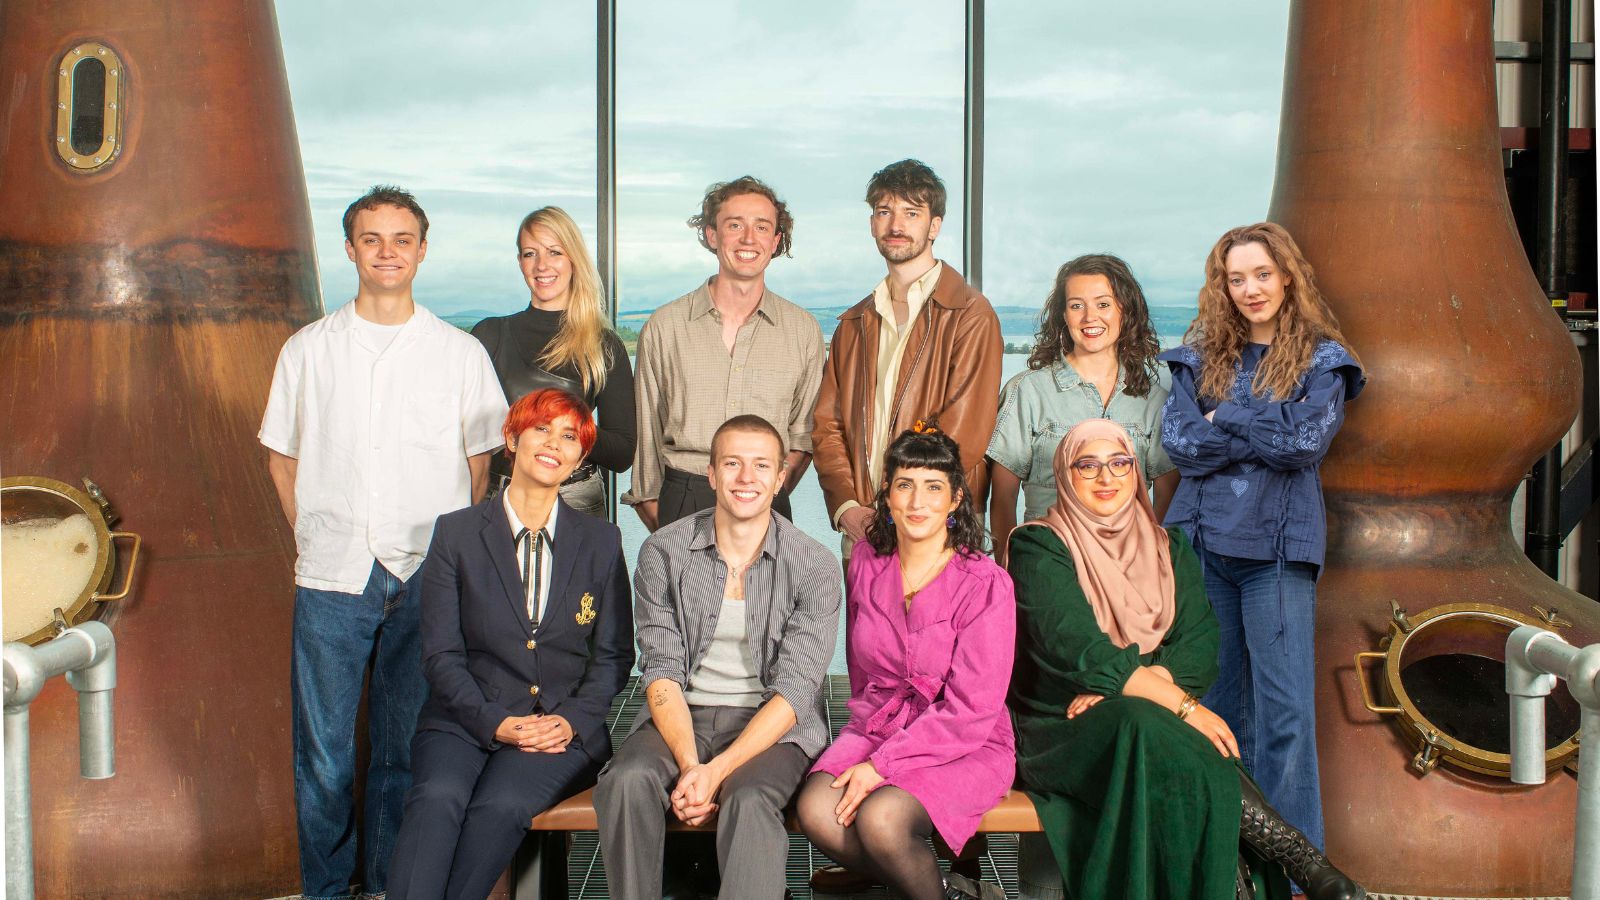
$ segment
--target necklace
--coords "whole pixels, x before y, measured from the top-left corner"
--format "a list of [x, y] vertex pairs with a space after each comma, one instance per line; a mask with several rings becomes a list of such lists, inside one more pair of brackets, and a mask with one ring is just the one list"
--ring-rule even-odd
[[[740, 562], [736, 563], [729, 562], [727, 554], [722, 554], [727, 571], [728, 584], [725, 596], [735, 600], [742, 600], [744, 596], [742, 577], [759, 555], [760, 547], [756, 551]], [[717, 550], [722, 553], [720, 545]]]
[[899, 562], [903, 588], [910, 584], [916, 585], [905, 593], [903, 598], [905, 608], [908, 612], [915, 596], [941, 571], [954, 552], [946, 547], [921, 574], [920, 578], [914, 582], [908, 578], [903, 559]]

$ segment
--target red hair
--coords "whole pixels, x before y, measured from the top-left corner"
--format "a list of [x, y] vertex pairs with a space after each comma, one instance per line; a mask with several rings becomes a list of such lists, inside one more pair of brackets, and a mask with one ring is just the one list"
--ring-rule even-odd
[[502, 430], [503, 437], [506, 443], [506, 457], [515, 457], [511, 446], [517, 436], [530, 428], [551, 423], [564, 416], [571, 416], [576, 423], [575, 431], [584, 456], [588, 455], [596, 440], [596, 427], [589, 407], [582, 399], [564, 390], [553, 387], [530, 392], [515, 402], [510, 408]]

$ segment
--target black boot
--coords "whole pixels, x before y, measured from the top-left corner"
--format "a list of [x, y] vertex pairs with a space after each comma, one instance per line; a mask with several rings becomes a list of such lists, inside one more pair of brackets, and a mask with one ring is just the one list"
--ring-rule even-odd
[[1268, 861], [1281, 865], [1290, 878], [1305, 891], [1308, 900], [1362, 900], [1367, 896], [1365, 890], [1330, 864], [1326, 857], [1313, 846], [1302, 832], [1287, 823], [1266, 801], [1252, 780], [1241, 773], [1242, 803], [1241, 836], [1244, 842]]
[[949, 900], [1004, 900], [1005, 894], [1003, 890], [994, 885], [951, 872], [944, 876], [944, 899]]

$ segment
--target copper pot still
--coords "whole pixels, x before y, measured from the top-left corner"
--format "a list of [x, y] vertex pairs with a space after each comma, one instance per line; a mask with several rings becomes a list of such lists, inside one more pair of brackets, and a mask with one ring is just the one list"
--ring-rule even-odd
[[[1490, 897], [1565, 895], [1571, 883], [1576, 780], [1557, 772], [1542, 786], [1522, 787], [1466, 763], [1458, 743], [1493, 752], [1438, 726], [1468, 694], [1447, 672], [1416, 718], [1381, 710], [1402, 708], [1385, 673], [1364, 670], [1357, 653], [1386, 653], [1400, 638], [1397, 613], [1422, 632], [1395, 670], [1421, 665], [1494, 668], [1510, 622], [1563, 623], [1561, 637], [1578, 646], [1600, 640], [1600, 616], [1593, 602], [1546, 579], [1524, 556], [1510, 532], [1510, 499], [1534, 459], [1558, 441], [1578, 411], [1580, 370], [1576, 351], [1529, 268], [1508, 205], [1499, 157], [1490, 4], [1481, 0], [1296, 0], [1291, 13], [1276, 178], [1270, 216], [1295, 234], [1371, 379], [1322, 468], [1329, 519], [1329, 561], [1318, 591], [1317, 686], [1318, 742], [1329, 855], [1372, 891], [1427, 896]], [[1450, 604], [1481, 606], [1478, 615], [1442, 616]]]
[[278, 350], [289, 335], [320, 313], [307, 200], [273, 7], [268, 0], [211, 3], [200, 0], [4, 0], [0, 10], [0, 265], [0, 470], [69, 480], [90, 472], [121, 509], [125, 527], [142, 535], [145, 548], [127, 600], [102, 602], [117, 641], [116, 777], [98, 782], [78, 777], [76, 703], [63, 679], [53, 680], [30, 708], [35, 869], [38, 896], [56, 898], [279, 897], [298, 890], [288, 683], [294, 547], [255, 438]]

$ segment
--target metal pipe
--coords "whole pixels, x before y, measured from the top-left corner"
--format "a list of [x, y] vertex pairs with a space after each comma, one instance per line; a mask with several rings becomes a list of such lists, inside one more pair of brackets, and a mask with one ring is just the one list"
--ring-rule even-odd
[[[1580, 764], [1576, 824], [1574, 840], [1573, 886], [1571, 896], [1574, 900], [1596, 900], [1600, 895], [1600, 853], [1595, 852], [1600, 846], [1600, 768], [1591, 761], [1589, 766]], [[1588, 704], [1582, 707], [1579, 743], [1582, 748], [1600, 746], [1600, 712]]]
[[4, 719], [6, 824], [6, 896], [15, 900], [31, 900], [34, 894], [31, 809], [29, 707], [51, 677], [65, 673], [80, 696], [80, 772], [87, 778], [106, 778], [114, 774], [114, 745], [112, 737], [112, 692], [115, 686], [115, 640], [107, 625], [91, 621], [66, 630], [52, 640], [34, 648], [19, 642], [7, 642], [0, 652], [4, 673]]
[[1540, 72], [1541, 103], [1540, 108], [1538, 209], [1535, 269], [1542, 286], [1556, 308], [1563, 312], [1566, 304], [1566, 274], [1561, 252], [1565, 220], [1565, 194], [1568, 158], [1568, 112], [1570, 85], [1571, 38], [1570, 29], [1570, 0], [1543, 0]]
[[[1600, 747], [1600, 643], [1575, 649], [1552, 632], [1532, 626], [1520, 626], [1511, 633], [1506, 643], [1506, 687], [1512, 698], [1512, 780], [1517, 783], [1538, 784], [1544, 781], [1543, 697], [1553, 689], [1555, 677], [1566, 681], [1570, 692], [1581, 708], [1579, 747]], [[1600, 765], [1580, 765], [1571, 897], [1575, 900], [1600, 900], [1600, 838]], [[1537, 705], [1537, 731], [1530, 731], [1534, 717], [1527, 709]]]
[[[8, 705], [4, 711], [5, 799], [6, 848], [5, 853], [6, 881], [6, 897], [32, 899], [34, 890], [31, 818], [31, 799], [28, 706], [24, 705], [14, 709]], [[7, 697], [11, 696], [9, 676], [7, 682]]]
[[1556, 677], [1542, 670], [1527, 659], [1527, 651], [1533, 643], [1560, 641], [1559, 637], [1550, 632], [1530, 626], [1520, 626], [1508, 640], [1505, 674], [1505, 688], [1510, 698], [1511, 769], [1510, 781], [1520, 784], [1540, 784], [1545, 781], [1544, 754], [1544, 699], [1554, 689]]
[[[1519, 784], [1542, 784], [1545, 780], [1545, 699], [1555, 687], [1556, 677], [1548, 669], [1560, 667], [1564, 671], [1566, 662], [1550, 659], [1549, 655], [1564, 650], [1575, 656], [1577, 651], [1552, 632], [1531, 626], [1521, 626], [1513, 631], [1507, 643], [1505, 683], [1511, 706], [1511, 782]], [[1529, 658], [1532, 652], [1541, 652], [1540, 660], [1557, 665], [1540, 666]]]
[[963, 203], [964, 275], [973, 288], [981, 291], [983, 278], [982, 241], [984, 149], [984, 36], [985, 0], [966, 0], [966, 42], [964, 108], [964, 178]]
[[[1543, 0], [1540, 75], [1541, 98], [1538, 149], [1538, 198], [1534, 266], [1544, 292], [1558, 314], [1565, 316], [1567, 303], [1566, 273], [1561, 251], [1565, 243], [1565, 197], [1568, 157], [1568, 112], [1570, 81], [1570, 0]], [[1528, 485], [1526, 553], [1547, 576], [1560, 580], [1560, 552], [1564, 537], [1560, 525], [1562, 455], [1559, 443], [1534, 464]]]
[[114, 719], [112, 697], [116, 682], [116, 664], [114, 639], [108, 627], [99, 622], [91, 621], [82, 624], [71, 630], [81, 633], [94, 642], [94, 661], [86, 667], [67, 671], [65, 680], [78, 692], [79, 706], [80, 775], [89, 779], [106, 779], [115, 775]]

